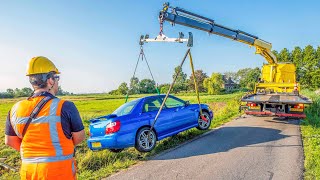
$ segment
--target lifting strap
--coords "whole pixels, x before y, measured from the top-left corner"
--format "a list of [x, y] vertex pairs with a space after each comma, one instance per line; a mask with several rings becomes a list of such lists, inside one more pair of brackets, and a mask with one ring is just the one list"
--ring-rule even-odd
[[50, 96], [46, 96], [42, 99], [41, 99], [39, 103], [35, 106], [30, 115], [24, 127], [22, 134], [22, 139], [26, 133], [29, 126], [31, 122], [39, 113], [46, 103], [50, 101], [50, 100], [54, 98]]
[[152, 124], [148, 134], [148, 138], [150, 141], [150, 136], [149, 136], [151, 131], [152, 131], [159, 116], [171, 91], [173, 87], [185, 61], [188, 55], [189, 55], [191, 70], [192, 68], [192, 74], [194, 79], [195, 89], [197, 96], [197, 98], [199, 106], [200, 118], [205, 121], [208, 121], [203, 115], [200, 100], [199, 93], [195, 75], [193, 62], [191, 53], [190, 49], [192, 49], [189, 47], [182, 60], [182, 61], [179, 66], [180, 67], [178, 72], [176, 73], [172, 83], [170, 86], [162, 103]]
[[[137, 62], [135, 68], [134, 73], [131, 79], [133, 79], [135, 77], [136, 71], [141, 57], [141, 61], [145, 60], [146, 63], [151, 76], [153, 81], [155, 82], [155, 88], [158, 95], [160, 94], [160, 92], [157, 85], [149, 65], [146, 57], [144, 52], [142, 44], [140, 46], [140, 51]], [[129, 96], [129, 91], [131, 90], [130, 88], [127, 92], [125, 99], [125, 104], [128, 100]]]
[[191, 52], [190, 50], [189, 52], [188, 55], [189, 53], [190, 64], [192, 72], [194, 84], [196, 93], [199, 106], [200, 116], [203, 120], [206, 120], [203, 115], [201, 105], [199, 94], [198, 86], [195, 74], [193, 62]]

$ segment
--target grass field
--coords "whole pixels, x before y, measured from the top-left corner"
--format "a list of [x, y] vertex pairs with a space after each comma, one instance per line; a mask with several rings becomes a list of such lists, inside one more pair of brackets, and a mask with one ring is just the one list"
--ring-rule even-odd
[[304, 147], [305, 163], [304, 162], [305, 172], [305, 178], [306, 180], [310, 180], [319, 179], [320, 177], [320, 97], [313, 92], [311, 91], [305, 91], [302, 93], [309, 97], [313, 99], [313, 104], [309, 107], [307, 108], [306, 113], [307, 117], [306, 118], [302, 123], [301, 125], [301, 129]]
[[[77, 148], [76, 156], [78, 167], [78, 179], [99, 179], [110, 175], [113, 173], [137, 163], [137, 162], [145, 160], [149, 157], [154, 155], [162, 151], [173, 147], [183, 142], [200, 134], [204, 133], [204, 131], [200, 131], [194, 128], [158, 142], [157, 147], [151, 153], [140, 153], [133, 148], [129, 148], [120, 153], [112, 153], [107, 150], [97, 152], [93, 152], [88, 149], [86, 142], [81, 143]], [[77, 107], [84, 122], [86, 133], [90, 118], [105, 115], [112, 112], [124, 102], [124, 96], [113, 96], [100, 94], [98, 95], [85, 95], [62, 97], [60, 98], [73, 101]], [[239, 114], [238, 109], [238, 101], [242, 94], [243, 93], [233, 93], [235, 94], [217, 95], [202, 95], [201, 98], [202, 103], [207, 103], [213, 110], [215, 114], [215, 118], [211, 125], [211, 128], [216, 127], [230, 120]], [[0, 158], [6, 158], [5, 163], [18, 169], [20, 165], [20, 160], [19, 153], [4, 145], [4, 136], [5, 120], [8, 112], [11, 107], [18, 99], [0, 99]], [[0, 168], [0, 174], [3, 179], [19, 179], [19, 174], [6, 170]], [[196, 96], [192, 95], [182, 94], [177, 96], [192, 103], [196, 103]], [[143, 96], [143, 95], [129, 97], [132, 99]]]

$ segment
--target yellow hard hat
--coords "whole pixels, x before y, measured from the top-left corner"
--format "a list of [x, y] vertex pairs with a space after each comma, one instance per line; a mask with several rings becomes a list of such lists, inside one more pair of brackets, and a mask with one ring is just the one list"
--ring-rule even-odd
[[48, 58], [41, 56], [36, 56], [38, 57], [33, 57], [29, 62], [27, 69], [27, 76], [35, 74], [41, 74], [45, 73], [54, 72], [57, 74], [60, 74], [59, 70], [56, 67], [53, 63], [53, 62], [48, 59]]

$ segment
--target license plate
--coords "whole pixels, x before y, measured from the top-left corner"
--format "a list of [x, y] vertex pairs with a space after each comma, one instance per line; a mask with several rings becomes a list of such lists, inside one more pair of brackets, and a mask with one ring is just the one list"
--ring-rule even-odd
[[95, 148], [100, 148], [101, 147], [101, 143], [99, 142], [92, 142], [92, 147]]
[[303, 109], [297, 108], [290, 108], [290, 112], [291, 111], [303, 112]]
[[252, 106], [254, 107], [250, 107], [250, 109], [253, 109], [260, 110], [260, 107], [258, 106]]

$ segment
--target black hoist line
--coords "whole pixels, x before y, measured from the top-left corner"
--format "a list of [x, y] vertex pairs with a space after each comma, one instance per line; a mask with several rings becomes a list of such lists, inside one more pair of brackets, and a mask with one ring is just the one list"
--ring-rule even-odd
[[[140, 58], [142, 62], [144, 59], [146, 63], [151, 76], [153, 81], [155, 82], [155, 88], [158, 95], [160, 94], [160, 92], [158, 88], [157, 84], [155, 80], [148, 62], [143, 49], [143, 45], [141, 43], [140, 45], [140, 51], [137, 62], [135, 68], [134, 73], [131, 79], [131, 80], [135, 77], [136, 71], [140, 60]], [[128, 100], [129, 96], [129, 92], [131, 89], [132, 88], [128, 89], [125, 100], [125, 104]], [[131, 81], [130, 83], [132, 83]]]

